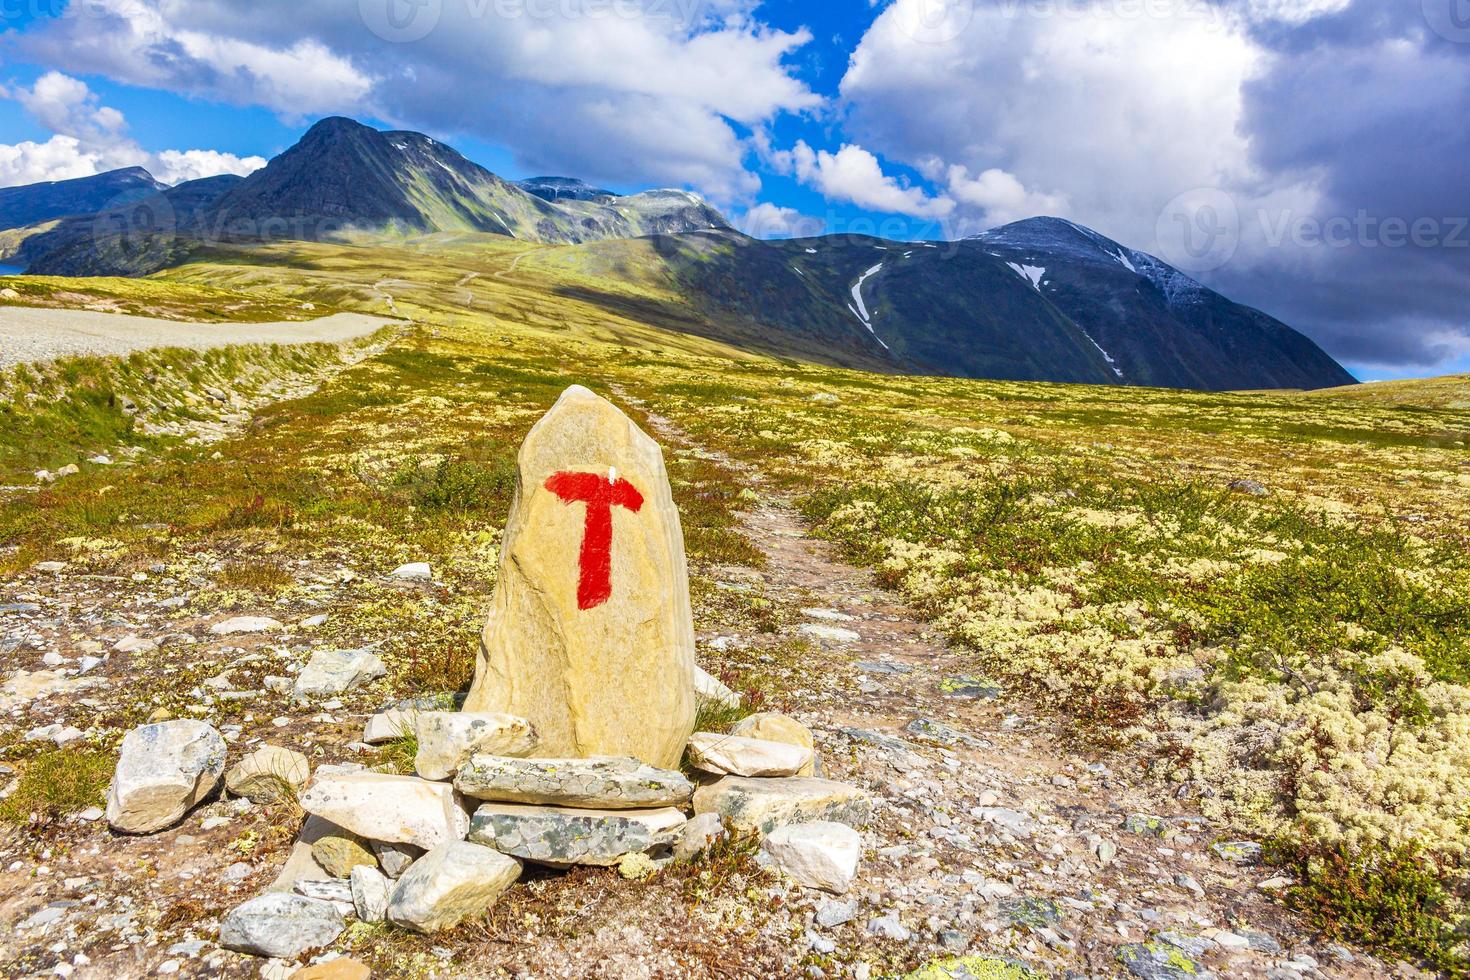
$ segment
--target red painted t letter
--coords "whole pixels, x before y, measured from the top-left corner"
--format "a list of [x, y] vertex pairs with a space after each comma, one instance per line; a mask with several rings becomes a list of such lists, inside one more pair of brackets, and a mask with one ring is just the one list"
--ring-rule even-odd
[[643, 496], [632, 484], [621, 478], [605, 477], [594, 473], [560, 472], [548, 478], [544, 486], [565, 502], [582, 502], [586, 504], [584, 534], [579, 559], [578, 605], [580, 610], [589, 610], [606, 602], [611, 595], [612, 506], [621, 506], [635, 513], [640, 511], [644, 501]]

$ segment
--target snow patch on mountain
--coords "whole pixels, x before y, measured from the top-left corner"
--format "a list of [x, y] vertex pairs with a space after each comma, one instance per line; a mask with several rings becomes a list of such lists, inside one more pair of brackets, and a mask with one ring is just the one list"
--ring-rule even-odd
[[1101, 354], [1110, 366], [1113, 372], [1119, 379], [1123, 379], [1124, 375], [1122, 371], [1118, 366], [1114, 358], [1086, 331], [1079, 326], [1078, 329], [1083, 335]]
[[884, 263], [879, 263], [866, 271], [854, 284], [851, 291], [854, 303], [849, 304], [848, 308], [860, 321], [874, 338], [886, 351], [890, 350], [889, 345], [878, 336], [874, 328], [862, 294], [862, 288], [866, 280], [882, 269]]
[[1028, 280], [1039, 293], [1041, 281], [1047, 270], [1043, 267], [1035, 266], [1013, 262], [1006, 262], [1010, 268], [1023, 278]]

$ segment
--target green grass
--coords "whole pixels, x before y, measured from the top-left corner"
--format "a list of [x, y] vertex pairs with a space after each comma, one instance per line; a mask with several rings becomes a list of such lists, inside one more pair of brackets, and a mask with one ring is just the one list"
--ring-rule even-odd
[[64, 748], [45, 751], [25, 760], [16, 790], [0, 804], [0, 820], [16, 826], [44, 826], [93, 806], [100, 806], [112, 775], [114, 760], [112, 753], [88, 748]]

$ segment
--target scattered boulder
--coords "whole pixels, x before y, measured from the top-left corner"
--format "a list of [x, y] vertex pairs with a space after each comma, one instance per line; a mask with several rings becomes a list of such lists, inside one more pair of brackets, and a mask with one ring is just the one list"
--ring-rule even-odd
[[702, 813], [693, 817], [685, 824], [681, 835], [673, 850], [673, 857], [676, 862], [683, 863], [691, 861], [710, 848], [717, 841], [726, 835], [722, 818], [718, 813]]
[[382, 922], [386, 916], [391, 886], [390, 880], [374, 867], [359, 865], [352, 868], [349, 878], [349, 882], [356, 915], [360, 921], [367, 923]]
[[810, 823], [781, 826], [770, 832], [762, 843], [762, 856], [772, 865], [804, 886], [819, 889], [836, 894], [846, 894], [855, 877], [862, 852], [861, 835], [847, 825], [826, 821], [816, 821]]
[[366, 649], [352, 650], [325, 650], [316, 652], [298, 675], [293, 686], [293, 697], [299, 701], [315, 697], [340, 694], [356, 688], [385, 675], [387, 670], [381, 659]]
[[841, 627], [817, 623], [806, 623], [797, 627], [797, 631], [808, 638], [820, 641], [846, 644], [861, 641], [861, 634], [853, 630]]
[[1268, 488], [1260, 482], [1252, 479], [1237, 479], [1229, 482], [1228, 487], [1231, 491], [1251, 496], [1262, 497], [1269, 496], [1270, 492]]
[[491, 848], [467, 841], [450, 841], [430, 850], [401, 877], [391, 892], [386, 915], [389, 922], [423, 933], [431, 933], [450, 928], [464, 920], [487, 911], [521, 874], [521, 863]]
[[734, 735], [726, 735], [700, 731], [691, 736], [688, 748], [690, 764], [710, 773], [752, 777], [794, 776], [812, 763], [813, 754], [811, 749], [786, 743]]
[[1160, 942], [1129, 944], [1118, 948], [1117, 958], [1129, 972], [1142, 980], [1211, 980], [1215, 975], [1176, 947]]
[[469, 827], [469, 818], [452, 786], [415, 777], [363, 772], [355, 772], [318, 778], [299, 800], [303, 809], [368, 839], [393, 843], [407, 843], [428, 849], [449, 841], [463, 839]]
[[108, 794], [106, 814], [109, 825], [118, 832], [148, 834], [173, 824], [217, 788], [224, 770], [227, 750], [221, 734], [208, 724], [197, 720], [176, 720], [134, 728], [123, 740], [118, 761]]
[[433, 577], [432, 566], [427, 562], [415, 562], [401, 565], [390, 573], [391, 578], [404, 581], [431, 581]]
[[219, 636], [258, 633], [279, 630], [285, 628], [282, 623], [272, 618], [252, 616], [241, 616], [231, 618], [213, 625], [208, 629], [211, 634]]
[[249, 799], [256, 803], [273, 803], [295, 798], [309, 781], [310, 765], [306, 756], [301, 753], [278, 746], [266, 744], [261, 746], [230, 768], [225, 777], [226, 788], [232, 795]]
[[694, 639], [683, 538], [660, 447], [612, 404], [580, 386], [572, 386], [531, 430], [518, 454], [518, 490], [504, 536], [499, 575], [465, 710], [509, 713], [530, 720], [540, 739], [539, 754], [561, 757], [630, 756], [667, 769], [677, 766], [694, 723]]
[[557, 867], [576, 865], [612, 866], [626, 854], [641, 853], [661, 845], [672, 845], [686, 818], [677, 808], [609, 811], [496, 803], [486, 803], [475, 812], [468, 838], [514, 856]]
[[228, 913], [221, 924], [218, 941], [221, 947], [253, 955], [294, 960], [307, 951], [327, 945], [335, 940], [345, 927], [343, 917], [333, 905], [327, 902], [292, 894], [268, 893], [249, 900]]
[[812, 733], [803, 725], [787, 715], [774, 712], [760, 712], [743, 719], [733, 727], [732, 734], [751, 738], [783, 743], [811, 750], [813, 757], [795, 774], [799, 776], [815, 776], [815, 742]]
[[1262, 846], [1259, 842], [1242, 840], [1218, 842], [1212, 844], [1211, 849], [1220, 858], [1233, 863], [1246, 864], [1254, 864], [1260, 860], [1262, 853]]
[[993, 980], [1046, 980], [1047, 974], [1039, 972], [1016, 960], [997, 956], [981, 954], [933, 961], [905, 976], [903, 980]]
[[454, 783], [462, 794], [481, 800], [531, 804], [548, 804], [584, 808], [617, 810], [681, 805], [690, 801], [695, 786], [679, 772], [651, 767], [631, 758], [552, 759], [522, 759], [477, 754], [460, 768]]
[[718, 812], [724, 817], [732, 829], [741, 832], [757, 831], [765, 835], [781, 825], [819, 821], [833, 821], [857, 828], [865, 826], [871, 818], [872, 804], [866, 793], [852, 786], [820, 778], [793, 778], [777, 779], [728, 776], [696, 790], [693, 800], [695, 813]]
[[312, 846], [312, 855], [317, 864], [334, 878], [346, 879], [356, 867], [364, 866], [376, 869], [378, 864], [376, 857], [369, 847], [367, 842], [357, 835], [339, 828], [336, 832], [324, 834]]
[[442, 780], [449, 778], [474, 754], [481, 753], [497, 756], [519, 757], [530, 754], [537, 745], [536, 733], [525, 719], [501, 713], [427, 711], [416, 714], [414, 723], [418, 746], [414, 769], [425, 779]]
[[1161, 817], [1147, 814], [1134, 813], [1126, 815], [1123, 828], [1130, 833], [1159, 838], [1165, 837], [1169, 830], [1167, 821]]

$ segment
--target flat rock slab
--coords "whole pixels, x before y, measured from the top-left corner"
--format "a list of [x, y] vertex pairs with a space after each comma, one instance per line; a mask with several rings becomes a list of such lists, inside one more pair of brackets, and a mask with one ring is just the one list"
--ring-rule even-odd
[[872, 801], [862, 790], [839, 782], [817, 778], [752, 778], [728, 776], [696, 790], [693, 801], [696, 813], [719, 812], [735, 831], [768, 833], [780, 826], [818, 821], [831, 821], [857, 828], [865, 827], [872, 815]]
[[687, 818], [677, 809], [605, 811], [558, 807], [486, 803], [475, 812], [469, 839], [515, 856], [560, 868], [576, 864], [604, 866], [614, 865], [625, 855], [643, 853], [661, 844], [672, 844]]
[[526, 759], [477, 755], [459, 769], [454, 785], [466, 796], [489, 801], [614, 810], [672, 806], [685, 804], [694, 794], [694, 785], [679, 772], [649, 766], [631, 758], [551, 759]]
[[209, 629], [210, 634], [223, 636], [266, 632], [280, 630], [285, 627], [282, 623], [272, 618], [265, 617], [243, 616], [229, 619], [212, 625]]
[[710, 773], [752, 777], [795, 776], [812, 763], [813, 754], [810, 748], [777, 741], [707, 732], [697, 732], [691, 736], [688, 748], [689, 763]]
[[220, 926], [218, 943], [225, 948], [253, 955], [293, 960], [309, 950], [325, 946], [334, 941], [345, 927], [344, 919], [336, 907], [328, 902], [293, 894], [269, 893], [249, 900], [227, 914]]
[[394, 708], [370, 716], [365, 724], [362, 741], [371, 745], [386, 743], [415, 733], [415, 724], [419, 709], [412, 708], [404, 709]]
[[452, 841], [433, 848], [404, 873], [392, 890], [386, 912], [387, 919], [394, 924], [422, 933], [438, 932], [487, 911], [519, 877], [522, 867], [520, 862], [492, 848], [468, 841]]
[[303, 809], [369, 840], [410, 844], [428, 849], [449, 841], [463, 839], [469, 827], [469, 817], [452, 785], [413, 777], [363, 772], [354, 772], [318, 778], [300, 799]]
[[732, 728], [731, 734], [770, 741], [780, 742], [804, 748], [812, 753], [808, 761], [795, 775], [802, 776], [815, 776], [815, 740], [810, 730], [789, 716], [774, 712], [762, 712], [745, 717]]
[[113, 779], [108, 791], [106, 814], [109, 825], [124, 833], [145, 834], [160, 830], [174, 823], [217, 788], [225, 767], [227, 746], [219, 732], [203, 721], [183, 719], [134, 728], [124, 737]]
[[450, 777], [475, 753], [515, 757], [529, 755], [537, 746], [537, 737], [530, 723], [523, 718], [501, 713], [433, 711], [423, 711], [416, 714], [414, 724], [418, 745], [414, 769], [425, 779], [442, 780]]

